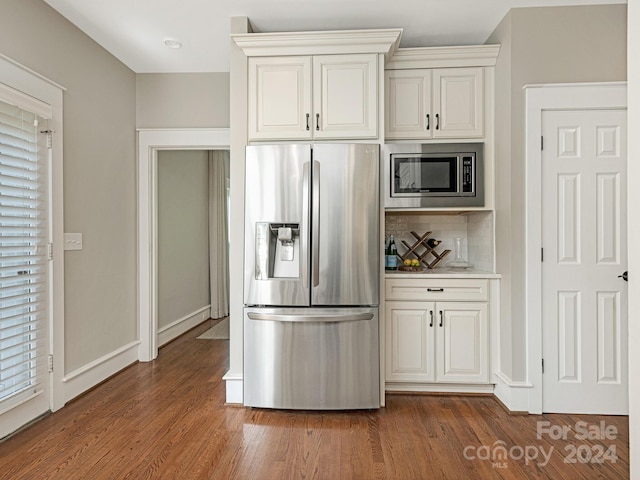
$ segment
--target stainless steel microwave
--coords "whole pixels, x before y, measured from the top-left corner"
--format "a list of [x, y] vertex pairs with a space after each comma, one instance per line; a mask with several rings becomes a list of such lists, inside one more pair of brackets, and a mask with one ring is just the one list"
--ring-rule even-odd
[[484, 207], [484, 190], [483, 143], [433, 144], [397, 144], [385, 144], [382, 151], [385, 174], [385, 208], [394, 208]]

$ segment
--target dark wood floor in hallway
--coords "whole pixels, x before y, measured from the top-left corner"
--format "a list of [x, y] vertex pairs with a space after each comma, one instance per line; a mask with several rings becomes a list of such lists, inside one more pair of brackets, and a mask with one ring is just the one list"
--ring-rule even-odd
[[414, 395], [387, 395], [387, 407], [376, 411], [329, 412], [270, 411], [225, 405], [223, 374], [227, 370], [228, 340], [196, 340], [209, 324], [201, 325], [163, 348], [156, 362], [136, 364], [66, 406], [0, 444], [0, 478], [13, 480], [218, 479], [282, 480], [287, 479], [400, 479], [623, 479], [629, 477], [628, 417], [571, 415], [510, 416], [493, 397]]

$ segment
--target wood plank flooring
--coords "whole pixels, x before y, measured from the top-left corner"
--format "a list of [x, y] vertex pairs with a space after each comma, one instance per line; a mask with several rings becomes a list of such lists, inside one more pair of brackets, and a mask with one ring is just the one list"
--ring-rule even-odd
[[[227, 370], [228, 340], [195, 340], [210, 324], [203, 324], [162, 348], [156, 362], [136, 364], [81, 397], [0, 444], [0, 479], [20, 480], [209, 479], [331, 479], [404, 479], [629, 479], [628, 417], [569, 415], [510, 416], [493, 397], [414, 395], [387, 395], [387, 408], [372, 411], [328, 412], [273, 411], [225, 405], [224, 382], [220, 379]], [[610, 437], [582, 439], [583, 432], [590, 429], [591, 436]]]

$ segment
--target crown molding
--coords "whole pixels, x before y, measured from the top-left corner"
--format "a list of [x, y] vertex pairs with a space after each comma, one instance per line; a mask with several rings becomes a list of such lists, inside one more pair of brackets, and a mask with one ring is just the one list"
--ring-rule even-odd
[[403, 29], [377, 29], [330, 31], [294, 32], [231, 34], [231, 38], [245, 54], [250, 57], [296, 55], [343, 54], [354, 53], [384, 53], [386, 62], [392, 57], [399, 47], [400, 39]]
[[385, 67], [386, 70], [402, 69], [425, 68], [447, 68], [445, 67], [486, 66], [488, 67], [495, 66], [500, 49], [500, 45], [474, 45], [470, 46], [421, 47], [413, 48], [403, 48], [397, 49]]

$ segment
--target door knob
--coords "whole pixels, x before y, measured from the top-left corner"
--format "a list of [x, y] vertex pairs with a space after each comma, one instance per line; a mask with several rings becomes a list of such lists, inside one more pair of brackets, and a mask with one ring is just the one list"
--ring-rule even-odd
[[628, 273], [626, 270], [623, 274], [618, 276], [618, 278], [622, 278], [624, 281], [628, 281]]

